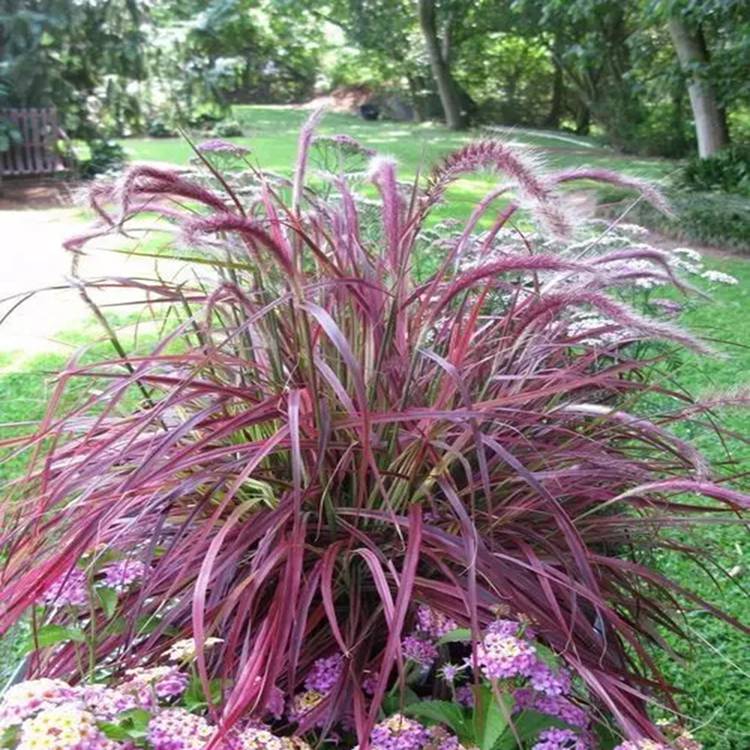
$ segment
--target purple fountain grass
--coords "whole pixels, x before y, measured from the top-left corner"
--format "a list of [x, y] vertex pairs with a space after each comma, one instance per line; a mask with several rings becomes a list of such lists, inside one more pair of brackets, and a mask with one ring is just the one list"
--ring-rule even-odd
[[[593, 710], [609, 712], [629, 738], [662, 736], [647, 714], [649, 701], [671, 701], [672, 690], [654, 662], [661, 627], [679, 632], [680, 599], [693, 595], [646, 565], [636, 551], [674, 545], [663, 531], [689, 515], [727, 516], [748, 505], [748, 497], [712, 479], [710, 470], [690, 445], [671, 436], [668, 425], [700, 408], [673, 393], [674, 411], [645, 419], [623, 406], [660, 390], [645, 378], [633, 344], [659, 340], [701, 348], [688, 332], [645, 316], [607, 293], [625, 277], [672, 274], [663, 258], [619, 250], [588, 264], [545, 253], [493, 255], [463, 274], [450, 252], [432, 278], [414, 278], [415, 254], [430, 209], [459, 175], [489, 166], [509, 175], [510, 200], [494, 219], [494, 234], [521, 206], [557, 231], [568, 225], [553, 185], [576, 177], [623, 181], [592, 171], [544, 175], [511, 147], [494, 141], [466, 147], [437, 167], [413, 201], [404, 200], [392, 161], [377, 160], [369, 174], [381, 196], [380, 236], [366, 236], [353, 191], [340, 179], [336, 196], [325, 202], [304, 179], [313, 128], [311, 123], [302, 134], [290, 205], [260, 172], [258, 194], [244, 203], [169, 171], [139, 167], [94, 196], [104, 230], [130, 225], [142, 210], [160, 214], [199, 253], [207, 240], [227, 253], [209, 255], [218, 276], [200, 285], [119, 281], [184, 317], [153, 351], [89, 365], [71, 362], [58, 379], [47, 416], [33, 437], [15, 441], [36, 454], [23, 481], [24, 499], [3, 511], [0, 631], [5, 632], [75, 569], [94, 575], [106, 550], [123, 550], [149, 573], [137, 586], [124, 587], [113, 611], [99, 606], [37, 614], [65, 624], [88, 623], [95, 662], [112, 671], [157, 662], [180, 637], [196, 638], [198, 673], [208, 696], [210, 679], [222, 685], [224, 725], [261, 713], [280, 688], [289, 699], [303, 686], [317, 658], [337, 658], [329, 692], [299, 720], [302, 729], [348, 719], [365, 749], [383, 697], [403, 669], [402, 643], [419, 602], [479, 634], [500, 606], [526, 619], [590, 689]], [[35, 652], [30, 673], [80, 679], [79, 643]], [[585, 344], [568, 327], [579, 310], [596, 310], [613, 337]], [[66, 414], [58, 407], [72, 380], [96, 383]], [[497, 189], [476, 210], [472, 223], [492, 207]], [[628, 266], [635, 259], [653, 261], [653, 270]], [[209, 652], [201, 646], [208, 637], [221, 639]], [[706, 501], [690, 502], [683, 493], [701, 494]]]

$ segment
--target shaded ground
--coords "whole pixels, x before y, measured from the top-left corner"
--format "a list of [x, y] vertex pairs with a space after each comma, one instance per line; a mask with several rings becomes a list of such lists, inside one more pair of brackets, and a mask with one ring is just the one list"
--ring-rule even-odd
[[73, 196], [80, 187], [78, 183], [67, 181], [57, 178], [7, 178], [0, 182], [0, 211], [17, 210], [45, 209], [67, 207], [73, 203]]

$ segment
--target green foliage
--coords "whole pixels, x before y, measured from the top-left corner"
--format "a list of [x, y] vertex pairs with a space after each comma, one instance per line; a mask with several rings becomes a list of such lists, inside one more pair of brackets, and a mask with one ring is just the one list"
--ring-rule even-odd
[[62, 125], [71, 136], [92, 137], [103, 131], [120, 133], [132, 128], [140, 116], [140, 102], [136, 84], [146, 76], [144, 53], [144, 3], [140, 0], [113, 0], [107, 3], [79, 2], [75, 0], [4, 0], [0, 5], [0, 31], [3, 43], [0, 47], [0, 77], [7, 83], [14, 106], [57, 106], [62, 114]]
[[[103, 4], [71, 0], [4, 0], [0, 5], [0, 77], [11, 85], [17, 105], [54, 104], [63, 112], [63, 125], [70, 135], [86, 138], [141, 133], [162, 137], [204, 115], [222, 120], [234, 103], [292, 103], [310, 99], [318, 91], [341, 85], [367, 86], [379, 94], [394, 94], [409, 101], [418, 120], [436, 119], [443, 115], [414, 4], [408, 0], [326, 0], [313, 4], [300, 0], [115, 0]], [[681, 13], [700, 33], [710, 54], [701, 74], [711, 81], [736, 130], [737, 113], [750, 107], [750, 6], [740, 0], [627, 0], [435, 0], [436, 28], [442, 52], [465, 109], [475, 122], [569, 128], [579, 133], [603, 133], [609, 143], [626, 152], [678, 156], [688, 154], [695, 143], [684, 70], [680, 70], [666, 26], [668, 14]]]
[[[630, 220], [684, 241], [715, 246], [721, 248], [731, 248], [744, 254], [750, 254], [750, 200], [741, 196], [732, 196], [715, 192], [674, 191], [668, 195], [674, 211], [674, 217], [666, 216], [641, 203], [633, 207], [628, 214]], [[621, 190], [603, 190], [600, 199], [606, 214], [613, 216], [619, 215], [631, 203]]]
[[227, 115], [232, 101], [264, 101], [273, 103], [305, 100], [312, 94], [323, 38], [308, 13], [284, 14], [269, 0], [215, 0], [211, 2], [160, 0], [152, 11], [151, 48], [149, 52], [151, 109], [169, 124], [191, 124], [196, 117], [204, 114], [219, 119]]
[[160, 138], [175, 137], [177, 133], [164, 119], [157, 118], [149, 122], [147, 129], [148, 136], [155, 138]]
[[544, 122], [550, 111], [550, 88], [553, 72], [553, 66], [547, 49], [539, 40], [525, 38], [519, 35], [496, 32], [487, 35], [470, 37], [460, 50], [460, 57], [457, 64], [457, 74], [474, 101], [480, 102], [480, 120], [494, 124], [528, 124], [537, 125]]
[[[5, 118], [0, 116], [0, 152], [8, 150], [12, 144], [20, 142], [22, 136], [15, 125]], [[11, 99], [11, 88], [8, 82], [0, 79], [0, 108], [9, 106], [12, 102]]]
[[21, 142], [21, 135], [18, 129], [10, 121], [0, 118], [0, 152], [7, 151], [13, 144]]
[[730, 145], [708, 158], [693, 158], [688, 161], [684, 168], [677, 176], [677, 183], [687, 189], [699, 191], [710, 191], [719, 190], [729, 193], [733, 193], [750, 197], [750, 144]]
[[134, 708], [121, 713], [117, 716], [115, 721], [100, 724], [100, 728], [109, 739], [129, 743], [142, 745], [148, 734], [148, 726], [151, 719], [151, 713], [140, 708]]
[[89, 156], [80, 164], [80, 173], [82, 177], [89, 179], [103, 173], [116, 171], [122, 168], [126, 160], [126, 155], [123, 147], [117, 142], [113, 140], [97, 139], [88, 142]]
[[47, 623], [38, 628], [26, 638], [23, 647], [23, 652], [26, 653], [42, 648], [70, 642], [82, 643], [86, 641], [86, 635], [79, 627], [65, 626], [52, 623]]
[[216, 124], [212, 130], [212, 134], [218, 137], [226, 138], [231, 137], [240, 137], [244, 135], [244, 131], [242, 126], [236, 119], [227, 119]]

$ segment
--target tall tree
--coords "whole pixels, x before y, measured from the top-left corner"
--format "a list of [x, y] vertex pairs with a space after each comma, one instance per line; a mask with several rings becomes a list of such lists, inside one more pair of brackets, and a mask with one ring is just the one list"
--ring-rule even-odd
[[440, 98], [447, 126], [453, 130], [459, 130], [465, 128], [468, 123], [468, 116], [462, 105], [462, 99], [460, 90], [451, 72], [448, 55], [450, 47], [446, 41], [447, 30], [443, 39], [438, 35], [437, 24], [437, 17], [435, 0], [417, 0], [419, 23], [429, 59], [432, 72]]
[[668, 28], [679, 60], [688, 82], [688, 91], [695, 124], [699, 156], [705, 158], [711, 156], [730, 142], [725, 110], [720, 104], [717, 94], [708, 74], [710, 61], [709, 54], [704, 34], [700, 24], [693, 22], [677, 9], [673, 9], [668, 18]]

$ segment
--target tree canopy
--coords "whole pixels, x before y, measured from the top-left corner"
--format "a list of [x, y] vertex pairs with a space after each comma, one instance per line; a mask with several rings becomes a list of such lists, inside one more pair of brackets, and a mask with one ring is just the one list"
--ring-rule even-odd
[[478, 123], [567, 128], [578, 133], [597, 132], [611, 144], [627, 152], [683, 156], [698, 147], [703, 156], [750, 134], [750, 5], [744, 0], [322, 0], [316, 3], [295, 0], [0, 0], [0, 96], [6, 105], [59, 107], [67, 130], [77, 136], [141, 133], [158, 122], [170, 127], [224, 115], [234, 102], [282, 103], [303, 101], [334, 87], [354, 85], [400, 97], [418, 119], [443, 119], [452, 129]]

